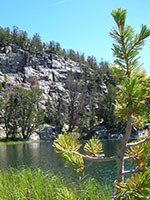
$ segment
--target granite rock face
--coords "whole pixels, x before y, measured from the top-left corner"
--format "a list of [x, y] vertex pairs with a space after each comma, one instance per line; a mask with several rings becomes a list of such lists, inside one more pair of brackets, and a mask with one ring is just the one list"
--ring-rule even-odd
[[20, 85], [21, 85], [26, 88], [28, 88], [32, 86], [38, 86], [43, 92], [44, 98], [47, 99], [50, 91], [54, 88], [53, 92], [57, 91], [61, 91], [64, 90], [64, 81], [66, 80], [69, 73], [70, 72], [81, 74], [81, 70], [79, 65], [80, 64], [69, 59], [66, 59], [58, 57], [57, 55], [49, 54], [43, 51], [34, 53], [31, 53], [27, 51], [20, 49], [14, 49], [10, 46], [6, 47], [1, 49], [0, 52], [0, 82], [4, 84], [5, 82], [6, 87], [9, 86], [16, 87]]

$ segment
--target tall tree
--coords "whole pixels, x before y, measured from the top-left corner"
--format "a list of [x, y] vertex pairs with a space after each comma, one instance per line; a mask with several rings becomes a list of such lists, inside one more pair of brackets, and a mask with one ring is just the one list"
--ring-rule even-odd
[[44, 113], [43, 112], [39, 106], [39, 103], [41, 99], [41, 90], [37, 88], [33, 88], [29, 90], [22, 88], [17, 88], [16, 90], [10, 93], [3, 97], [1, 101], [1, 114], [0, 112], [1, 123], [3, 123], [5, 128], [6, 138], [11, 137], [15, 140], [16, 134], [20, 132], [22, 135], [23, 139], [28, 139], [36, 128], [43, 122]]
[[12, 43], [18, 45], [19, 45], [19, 28], [17, 26], [13, 26], [13, 29], [11, 33], [12, 37]]
[[69, 127], [69, 131], [72, 132], [73, 129], [76, 128], [77, 128], [77, 126], [80, 121], [84, 111], [86, 94], [85, 88], [81, 85], [80, 81], [77, 81], [74, 77], [74, 75], [72, 71], [68, 76], [67, 80], [66, 81], [66, 88], [67, 104], [67, 119]]
[[27, 50], [28, 50], [30, 45], [30, 41], [28, 37], [28, 35], [26, 31], [20, 31], [19, 36], [19, 44], [22, 49]]
[[64, 92], [56, 91], [56, 93], [52, 93], [50, 94], [51, 98], [48, 99], [46, 103], [45, 117], [45, 121], [50, 124], [61, 130], [63, 126], [66, 121], [65, 112], [66, 107], [66, 103], [63, 98], [64, 94]]
[[41, 51], [43, 48], [43, 46], [40, 35], [37, 33], [35, 33], [32, 38], [31, 43], [31, 47], [30, 47], [32, 51]]
[[68, 57], [73, 60], [75, 61], [76, 59], [76, 53], [73, 49], [69, 49], [68, 52]]
[[44, 115], [43, 111], [40, 107], [40, 101], [42, 98], [42, 93], [40, 89], [35, 87], [34, 87], [30, 89], [32, 90], [27, 90], [23, 88], [18, 88], [15, 93], [18, 105], [18, 107], [17, 109], [19, 113], [18, 123], [21, 130], [21, 132], [23, 139], [29, 139], [34, 130], [35, 130], [43, 123], [43, 119]]
[[6, 136], [6, 140], [7, 139], [10, 137], [15, 140], [18, 129], [18, 120], [19, 114], [18, 109], [16, 109], [18, 106], [16, 96], [12, 93], [8, 94], [6, 94], [1, 101], [0, 105], [1, 111], [0, 120], [1, 118], [1, 123], [4, 124], [4, 128]]
[[148, 29], [146, 25], [142, 25], [141, 30], [139, 34], [135, 34], [135, 33], [132, 27], [125, 24], [126, 16], [126, 10], [120, 9], [112, 11], [112, 15], [117, 25], [117, 28], [113, 28], [110, 33], [115, 42], [112, 49], [115, 57], [117, 58], [115, 62], [117, 68], [119, 72], [121, 71], [122, 76], [123, 80], [120, 83], [121, 86], [116, 98], [116, 114], [120, 117], [126, 121], [126, 130], [120, 145], [119, 150], [117, 162], [118, 170], [118, 181], [123, 181], [124, 161], [124, 157], [127, 143], [131, 134], [132, 129], [132, 125], [137, 126], [139, 122], [141, 126], [146, 121], [148, 116], [145, 117], [147, 107], [146, 106], [145, 99], [148, 94], [144, 72], [142, 70], [141, 64], [138, 63], [139, 58], [138, 56], [144, 44], [145, 39], [150, 36], [150, 29]]
[[57, 53], [56, 52], [56, 46], [54, 41], [50, 41], [49, 46], [49, 52], [53, 54]]
[[62, 50], [61, 46], [59, 42], [56, 42], [55, 47], [56, 45], [55, 49], [56, 47], [56, 54], [60, 57], [62, 54]]
[[10, 43], [11, 39], [11, 33], [9, 28], [6, 28], [4, 29], [0, 27], [0, 47], [4, 47]]
[[[114, 62], [116, 63], [114, 71], [119, 72], [118, 75], [121, 74], [123, 80], [119, 82], [119, 89], [117, 94], [115, 106], [116, 114], [122, 119], [126, 122], [126, 129], [123, 137], [121, 141], [117, 156], [113, 156], [108, 158], [100, 154], [102, 149], [101, 145], [96, 138], [90, 139], [84, 148], [86, 155], [82, 154], [78, 152], [80, 146], [75, 136], [60, 135], [60, 137], [54, 141], [54, 146], [59, 154], [60, 153], [70, 162], [77, 167], [82, 171], [84, 167], [83, 159], [87, 159], [100, 162], [113, 160], [117, 160], [117, 179], [118, 183], [124, 180], [124, 174], [128, 173], [124, 169], [124, 160], [131, 157], [125, 157], [126, 148], [133, 145], [138, 145], [139, 143], [131, 144], [127, 144], [128, 141], [131, 134], [133, 124], [135, 127], [143, 126], [145, 122], [149, 120], [148, 111], [146, 104], [145, 99], [148, 95], [148, 81], [141, 68], [141, 66], [138, 62], [138, 55], [144, 44], [145, 39], [150, 35], [150, 29], [148, 29], [146, 25], [143, 25], [139, 34], [135, 34], [135, 33], [132, 27], [125, 24], [126, 16], [126, 10], [121, 9], [117, 9], [112, 11], [112, 15], [118, 27], [111, 30], [111, 36], [115, 39], [115, 43], [113, 44], [113, 48], [114, 56], [118, 59]], [[145, 141], [150, 138], [148, 138], [141, 141], [140, 144]]]

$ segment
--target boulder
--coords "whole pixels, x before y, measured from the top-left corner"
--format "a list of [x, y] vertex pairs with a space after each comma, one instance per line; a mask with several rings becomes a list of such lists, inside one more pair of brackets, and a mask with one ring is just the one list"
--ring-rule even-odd
[[56, 128], [53, 127], [49, 125], [45, 125], [42, 130], [37, 131], [37, 135], [38, 134], [40, 139], [43, 140], [44, 140], [48, 141], [53, 140], [58, 136], [58, 132], [57, 132]]

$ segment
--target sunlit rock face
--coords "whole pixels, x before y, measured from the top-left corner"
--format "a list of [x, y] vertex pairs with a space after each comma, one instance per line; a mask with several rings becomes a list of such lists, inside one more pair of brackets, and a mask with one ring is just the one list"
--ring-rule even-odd
[[55, 94], [55, 91], [63, 91], [64, 89], [64, 83], [66, 80], [68, 76], [69, 72], [75, 73], [80, 75], [81, 71], [79, 64], [79, 63], [73, 61], [69, 59], [66, 59], [58, 57], [57, 55], [49, 54], [44, 51], [33, 53], [20, 49], [15, 48], [10, 46], [8, 46], [4, 48], [1, 48], [0, 53], [0, 82], [7, 87], [13, 87], [22, 86], [26, 88], [29, 88], [33, 86], [38, 86], [41, 90], [42, 88], [44, 98], [47, 99], [49, 94], [52, 89]]

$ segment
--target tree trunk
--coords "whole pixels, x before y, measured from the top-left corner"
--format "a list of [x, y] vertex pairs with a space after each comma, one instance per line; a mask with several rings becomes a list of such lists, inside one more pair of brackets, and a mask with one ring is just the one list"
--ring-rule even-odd
[[132, 118], [130, 114], [127, 119], [127, 124], [125, 133], [122, 139], [121, 143], [119, 147], [119, 150], [117, 158], [117, 181], [119, 182], [124, 181], [124, 174], [123, 176], [124, 168], [124, 157], [126, 149], [126, 146], [128, 141], [131, 134], [132, 126]]

